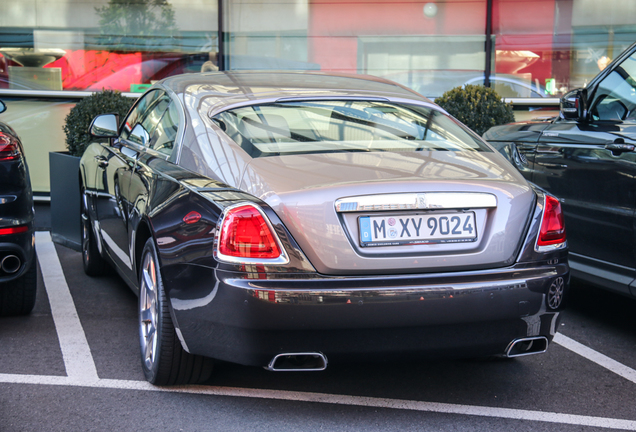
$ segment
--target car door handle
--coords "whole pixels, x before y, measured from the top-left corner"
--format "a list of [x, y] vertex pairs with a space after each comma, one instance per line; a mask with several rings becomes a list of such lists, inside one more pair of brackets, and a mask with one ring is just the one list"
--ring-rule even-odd
[[614, 155], [619, 154], [625, 152], [633, 152], [636, 148], [636, 146], [632, 144], [618, 143], [613, 142], [615, 143], [606, 144], [605, 149], [610, 150]]
[[99, 155], [94, 157], [97, 162], [97, 165], [102, 168], [103, 168], [107, 167], [109, 163], [106, 157]]
[[567, 165], [565, 164], [547, 163], [542, 163], [538, 164], [548, 169], [563, 169], [567, 168]]

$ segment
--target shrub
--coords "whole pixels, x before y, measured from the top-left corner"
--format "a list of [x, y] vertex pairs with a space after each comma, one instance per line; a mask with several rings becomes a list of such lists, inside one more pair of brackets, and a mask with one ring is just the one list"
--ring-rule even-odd
[[76, 156], [82, 156], [85, 149], [92, 140], [89, 131], [90, 125], [94, 117], [101, 114], [112, 113], [118, 114], [121, 120], [125, 116], [134, 102], [134, 99], [123, 96], [119, 91], [103, 90], [83, 99], [74, 107], [70, 111], [65, 120], [65, 124], [63, 128], [66, 135], [66, 145], [71, 155]]
[[511, 105], [504, 103], [494, 89], [485, 87], [481, 85], [465, 85], [467, 86], [454, 88], [446, 92], [440, 97], [435, 99], [435, 103], [442, 107], [449, 113], [474, 131], [480, 136], [487, 131], [490, 127], [515, 121], [513, 111]]

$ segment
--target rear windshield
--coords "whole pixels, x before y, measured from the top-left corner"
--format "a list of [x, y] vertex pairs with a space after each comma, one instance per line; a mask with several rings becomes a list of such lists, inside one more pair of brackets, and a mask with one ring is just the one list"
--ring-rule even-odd
[[222, 112], [211, 119], [252, 157], [281, 156], [279, 155], [338, 152], [375, 152], [382, 151], [399, 152], [422, 151], [491, 151], [487, 147], [453, 119], [436, 110], [426, 107], [378, 101], [304, 101], [276, 103], [243, 107]]

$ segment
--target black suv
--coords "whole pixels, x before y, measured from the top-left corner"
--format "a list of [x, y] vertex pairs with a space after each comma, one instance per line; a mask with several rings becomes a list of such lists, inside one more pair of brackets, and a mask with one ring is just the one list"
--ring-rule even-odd
[[636, 297], [636, 43], [619, 56], [584, 88], [571, 91], [561, 98], [560, 117], [548, 122], [525, 122], [493, 127], [483, 136], [513, 163], [526, 179], [549, 191], [559, 198], [564, 212], [569, 249], [569, 262], [573, 275], [622, 294]]
[[[35, 262], [33, 218], [34, 216], [32, 192], [27, 165], [22, 145], [15, 131], [0, 121], [0, 316], [27, 314], [33, 309], [36, 295], [37, 271]], [[6, 111], [6, 105], [0, 100], [0, 113]]]

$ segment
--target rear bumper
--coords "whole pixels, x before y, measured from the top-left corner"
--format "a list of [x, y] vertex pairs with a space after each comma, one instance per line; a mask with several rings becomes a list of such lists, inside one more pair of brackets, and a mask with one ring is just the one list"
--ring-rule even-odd
[[171, 312], [185, 347], [190, 352], [228, 361], [250, 365], [266, 365], [276, 354], [300, 352], [323, 352], [330, 361], [348, 359], [482, 356], [503, 354], [512, 340], [532, 336], [545, 336], [550, 342], [557, 328], [562, 305], [552, 310], [545, 300], [551, 285], [558, 277], [569, 283], [569, 267], [564, 259], [561, 264], [532, 267], [517, 266], [504, 269], [443, 274], [399, 275], [376, 277], [319, 277], [288, 279], [245, 279], [245, 275], [186, 265], [164, 270], [164, 283], [171, 301]]

